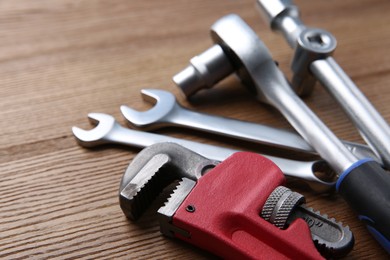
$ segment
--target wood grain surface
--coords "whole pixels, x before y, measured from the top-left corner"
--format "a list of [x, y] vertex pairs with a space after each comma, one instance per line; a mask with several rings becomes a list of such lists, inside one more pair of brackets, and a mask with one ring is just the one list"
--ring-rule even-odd
[[[101, 112], [113, 115], [124, 124], [119, 108], [122, 103], [143, 111], [151, 107], [139, 96], [142, 88], [160, 88], [173, 92], [184, 106], [204, 112], [237, 118], [283, 128], [291, 128], [279, 113], [268, 106], [260, 105], [232, 76], [207, 92], [201, 93], [190, 104], [171, 81], [172, 76], [186, 66], [190, 58], [211, 46], [209, 28], [218, 18], [230, 13], [237, 13], [260, 35], [285, 73], [290, 76], [289, 64], [293, 53], [282, 38], [270, 31], [255, 7], [255, 1], [209, 0], [175, 0], [153, 1], [118, 0], [107, 1], [34, 0], [0, 1], [0, 214], [0, 259], [49, 259], [53, 258], [70, 259], [214, 259], [213, 255], [176, 240], [167, 239], [160, 234], [154, 214], [159, 205], [154, 205], [138, 223], [132, 223], [125, 218], [118, 204], [118, 188], [121, 177], [130, 161], [137, 153], [138, 149], [112, 146], [88, 150], [77, 145], [70, 128], [75, 125], [86, 129], [90, 128], [87, 118], [88, 112]], [[339, 39], [335, 58], [386, 119], [390, 122], [390, 29], [390, 2], [386, 0], [321, 0], [311, 1], [295, 0], [302, 12], [303, 20], [309, 25], [327, 29]], [[314, 194], [303, 187], [293, 187], [306, 196], [309, 205], [349, 225], [356, 237], [355, 248], [346, 259], [385, 259], [389, 257], [372, 238], [350, 209], [338, 195], [328, 196]], [[339, 137], [350, 141], [363, 142], [358, 133], [334, 101], [321, 86], [317, 85], [313, 94], [304, 100]], [[179, 128], [156, 129], [157, 133], [240, 149], [254, 149], [254, 145]]]

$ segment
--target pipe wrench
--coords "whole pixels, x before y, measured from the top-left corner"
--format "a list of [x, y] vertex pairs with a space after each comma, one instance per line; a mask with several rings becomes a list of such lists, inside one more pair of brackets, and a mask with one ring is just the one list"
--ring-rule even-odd
[[346, 255], [353, 247], [354, 239], [350, 229], [305, 206], [303, 196], [283, 186], [284, 178], [279, 168], [271, 161], [260, 155], [247, 152], [237, 152], [221, 163], [207, 159], [185, 148], [173, 143], [160, 143], [148, 147], [141, 151], [129, 165], [121, 181], [119, 195], [120, 205], [125, 215], [131, 220], [137, 220], [162, 190], [176, 181], [177, 186], [164, 206], [157, 211], [161, 232], [168, 237], [174, 237], [191, 243], [224, 258], [233, 259], [321, 259], [325, 257], [340, 257]]

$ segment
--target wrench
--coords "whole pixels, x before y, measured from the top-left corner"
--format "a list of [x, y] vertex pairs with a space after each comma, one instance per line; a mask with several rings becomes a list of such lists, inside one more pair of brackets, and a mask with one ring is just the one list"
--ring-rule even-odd
[[[318, 155], [314, 149], [299, 135], [290, 131], [233, 119], [225, 117], [221, 117], [193, 111], [185, 108], [180, 105], [173, 94], [167, 91], [155, 89], [142, 89], [141, 93], [144, 100], [156, 104], [150, 110], [141, 112], [124, 105], [121, 106], [121, 112], [130, 125], [145, 130], [151, 130], [170, 125], [186, 127], [213, 133], [270, 146], [295, 152], [301, 152], [312, 155]], [[370, 157], [378, 160], [368, 146], [350, 142], [343, 141], [344, 145], [354, 154], [359, 158], [365, 158]]]
[[[120, 183], [119, 201], [123, 212], [129, 219], [135, 221], [139, 219], [148, 207], [163, 190], [175, 183], [175, 187], [170, 197], [158, 211], [158, 219], [160, 223], [160, 230], [165, 236], [180, 238], [223, 257], [231, 259], [278, 259], [282, 258], [303, 259], [322, 259], [318, 253], [326, 257], [344, 257], [354, 246], [354, 237], [349, 228], [324, 215], [305, 206], [305, 198], [300, 194], [282, 186], [285, 178], [279, 168], [269, 160], [257, 154], [239, 151], [220, 163], [205, 158], [194, 152], [174, 143], [158, 143], [143, 149], [130, 163]], [[250, 232], [251, 236], [235, 236], [231, 234]], [[248, 244], [254, 245], [258, 250], [249, 249]], [[291, 233], [292, 237], [286, 239]]]
[[[143, 148], [157, 143], [166, 142], [176, 143], [212, 160], [218, 161], [222, 161], [229, 157], [234, 153], [238, 152], [237, 150], [220, 147], [161, 135], [124, 128], [110, 115], [99, 113], [91, 113], [87, 115], [92, 124], [98, 125], [90, 130], [84, 130], [73, 126], [72, 131], [79, 144], [84, 147], [94, 147], [99, 145], [111, 143], [131, 146], [139, 148]], [[328, 176], [332, 176], [333, 172], [324, 161], [320, 160], [312, 161], [297, 161], [281, 158], [266, 155], [262, 155], [275, 163], [282, 171], [285, 175], [304, 180], [314, 190], [318, 192], [329, 191], [334, 187], [335, 182], [331, 181], [323, 180], [316, 176], [316, 172], [325, 172]]]
[[[381, 245], [390, 253], [390, 194], [389, 190], [390, 184], [390, 175], [373, 158], [357, 159], [330, 130], [305, 104], [292, 89], [284, 76], [275, 63], [267, 48], [252, 29], [237, 15], [228, 15], [217, 21], [212, 27], [211, 34], [217, 46], [222, 49], [226, 57], [235, 69], [232, 73], [236, 72], [243, 82], [253, 93], [261, 101], [272, 105], [281, 112], [290, 123], [301, 135], [333, 168], [340, 175], [336, 185], [336, 189], [352, 208], [359, 214], [359, 218], [364, 221], [370, 231]], [[202, 81], [201, 72], [177, 77], [181, 80], [176, 83], [184, 82], [185, 88], [191, 89], [191, 78], [197, 78]], [[200, 89], [198, 84], [196, 90]]]

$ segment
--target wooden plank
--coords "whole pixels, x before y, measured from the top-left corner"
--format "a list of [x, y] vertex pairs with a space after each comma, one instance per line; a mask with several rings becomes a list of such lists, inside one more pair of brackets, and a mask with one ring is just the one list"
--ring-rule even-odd
[[[70, 130], [73, 125], [88, 128], [86, 116], [90, 112], [110, 113], [124, 123], [118, 108], [124, 103], [143, 111], [151, 106], [142, 101], [139, 92], [142, 88], [159, 88], [172, 91], [183, 105], [205, 112], [286, 128], [290, 128], [287, 122], [272, 108], [258, 104], [245, 89], [238, 87], [237, 79], [229, 78], [207, 93], [202, 93], [190, 104], [171, 81], [172, 76], [187, 65], [189, 59], [212, 45], [208, 32], [210, 25], [225, 14], [237, 13], [254, 28], [269, 47], [283, 71], [290, 75], [289, 68], [292, 52], [281, 37], [270, 31], [254, 7], [254, 1], [211, 1], [203, 0], [127, 1], [123, 0], [103, 1], [35, 0], [0, 1], [0, 83], [0, 259], [35, 258], [65, 258], [78, 259], [89, 258], [160, 259], [211, 259], [215, 256], [184, 243], [161, 236], [154, 215], [159, 205], [155, 203], [139, 223], [131, 223], [123, 216], [118, 203], [118, 186], [125, 169], [138, 150], [110, 146], [100, 149], [88, 150], [78, 146]], [[390, 61], [389, 0], [306, 1], [297, 0], [306, 23], [329, 30], [337, 37], [339, 46], [334, 56], [388, 121], [390, 119], [390, 89]], [[300, 187], [295, 188], [306, 195], [308, 204], [349, 225], [356, 236], [356, 246], [348, 258], [363, 258], [384, 259], [386, 255], [339, 196], [320, 196]], [[304, 100], [335, 132], [340, 138], [362, 142], [358, 133], [347, 120], [333, 99], [318, 85], [313, 94]], [[156, 132], [178, 137], [243, 149], [253, 149], [255, 146], [187, 130], [171, 128]]]

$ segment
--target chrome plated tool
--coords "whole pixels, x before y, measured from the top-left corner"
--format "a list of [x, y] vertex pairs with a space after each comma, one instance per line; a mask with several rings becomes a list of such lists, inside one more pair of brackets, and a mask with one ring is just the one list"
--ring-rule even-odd
[[355, 125], [364, 139], [382, 160], [387, 169], [390, 169], [390, 128], [388, 124], [385, 120], [355, 84], [331, 56], [337, 45], [335, 37], [330, 33], [322, 29], [308, 27], [301, 21], [298, 8], [291, 0], [256, 0], [272, 30], [281, 32], [291, 47], [296, 50], [291, 66], [293, 73], [292, 85], [294, 90], [301, 95], [306, 95], [311, 93], [315, 84], [317, 79], [337, 101], [349, 118]]
[[[294, 132], [254, 123], [198, 112], [184, 108], [177, 102], [175, 96], [168, 91], [156, 89], [143, 89], [141, 93], [144, 100], [155, 104], [154, 107], [146, 111], [138, 111], [124, 105], [121, 106], [121, 111], [131, 127], [149, 131], [168, 126], [176, 126], [185, 127], [252, 142], [291, 152], [298, 152], [302, 154], [313, 155], [318, 155], [316, 151], [299, 135]], [[374, 158], [380, 162], [380, 161], [370, 149], [368, 146], [343, 140], [343, 143], [356, 157], [361, 159], [369, 157]]]
[[[292, 89], [282, 73], [275, 63], [266, 47], [251, 28], [237, 15], [228, 15], [218, 20], [211, 28], [211, 34], [215, 44], [212, 48], [222, 50], [217, 54], [225, 58], [207, 59], [203, 60], [206, 64], [191, 63], [191, 65], [174, 77], [174, 81], [180, 86], [186, 95], [191, 95], [202, 88], [211, 86], [204, 83], [209, 81], [204, 79], [213, 74], [213, 70], [219, 70], [214, 62], [226, 61], [230, 63], [229, 67], [235, 68], [230, 73], [236, 72], [242, 81], [259, 100], [277, 108], [297, 131], [319, 154], [322, 158], [326, 160], [340, 176], [337, 182], [336, 188], [349, 205], [359, 214], [359, 218], [364, 222], [380, 244], [390, 252], [390, 174], [371, 158], [361, 159], [356, 158], [329, 129], [305, 104]], [[203, 70], [198, 68], [207, 68], [207, 74]], [[212, 82], [224, 79], [222, 78], [216, 79]], [[214, 66], [208, 66], [209, 62]]]
[[[91, 122], [97, 126], [90, 130], [84, 130], [73, 126], [72, 131], [78, 142], [81, 146], [88, 147], [93, 147], [104, 144], [120, 144], [139, 148], [143, 148], [157, 143], [166, 142], [170, 142], [179, 144], [209, 159], [217, 161], [223, 161], [234, 153], [239, 151], [231, 149], [190, 141], [157, 134], [128, 129], [123, 127], [110, 115], [99, 113], [90, 113], [88, 116]], [[334, 187], [336, 181], [333, 181], [334, 173], [327, 164], [323, 160], [309, 161], [298, 161], [271, 156], [262, 155], [278, 165], [287, 176], [303, 181], [311, 187], [314, 191], [320, 192], [331, 191]], [[322, 173], [326, 178], [317, 177], [318, 173]]]
[[257, 154], [245, 152], [235, 153], [220, 164], [205, 158], [176, 144], [168, 143], [159, 143], [144, 149], [133, 159], [122, 178], [119, 195], [121, 208], [126, 216], [132, 220], [137, 220], [162, 190], [174, 182], [180, 181], [165, 205], [158, 210], [158, 215], [161, 231], [166, 236], [178, 238], [198, 246], [224, 258], [239, 259], [322, 259], [319, 252], [324, 256], [333, 258], [344, 256], [352, 249], [354, 242], [353, 236], [349, 228], [304, 206], [303, 196], [281, 185], [284, 181], [283, 174], [276, 165], [269, 160]]

